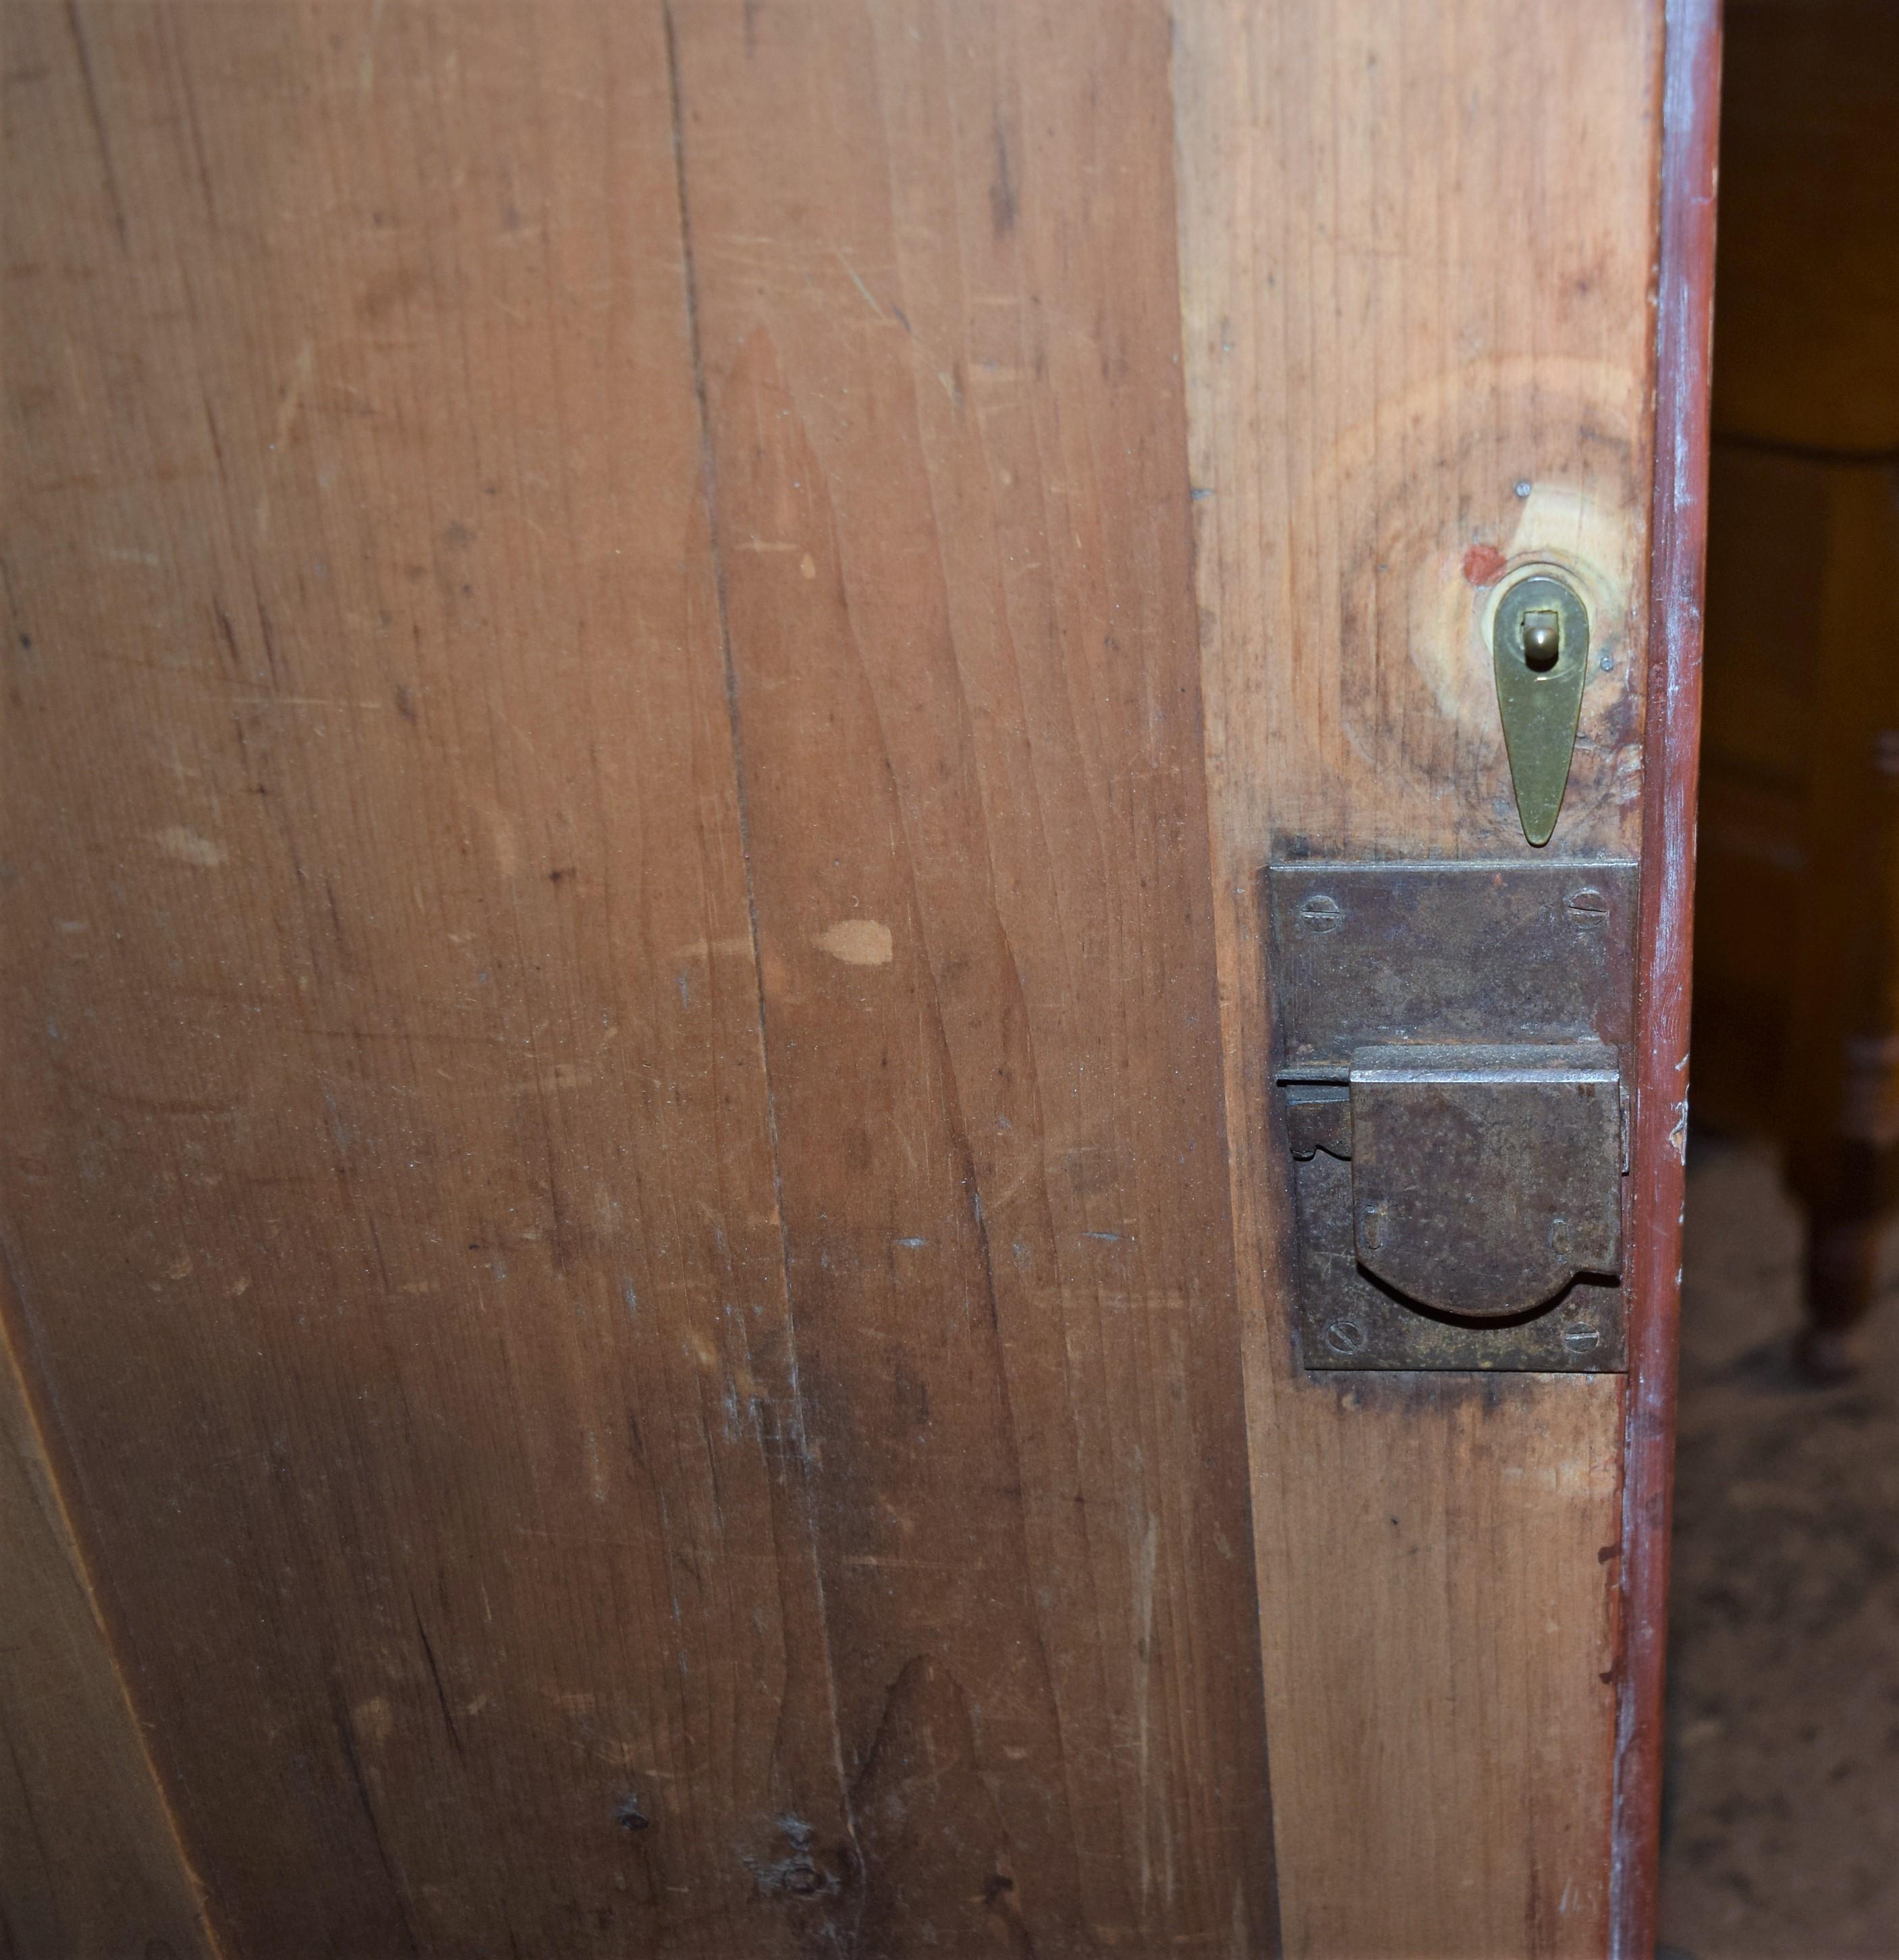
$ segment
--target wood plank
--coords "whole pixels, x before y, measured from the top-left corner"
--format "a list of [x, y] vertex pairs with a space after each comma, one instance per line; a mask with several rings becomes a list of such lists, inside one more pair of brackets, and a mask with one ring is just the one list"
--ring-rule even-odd
[[[57, 1407], [75, 1491], [177, 1806], [237, 1950], [777, 1952], [993, 1941], [1043, 1952], [1273, 1944], [1271, 1855], [1225, 1172], [1176, 317], [1165, 18], [1145, 5], [1104, 14], [686, 11], [674, 47], [655, 8], [390, 6], [35, 11], [8, 48], [24, 105], [8, 136], [47, 188], [8, 212], [18, 475], [8, 568], [14, 688], [8, 1077], [20, 1129], [3, 1195], [19, 1249], [21, 1342]], [[673, 148], [680, 108], [720, 502], [718, 576], [707, 533]], [[763, 959], [755, 958], [720, 625], [724, 581]]]
[[1257, 873], [1273, 851], [1429, 857], [1528, 854], [1515, 815], [1480, 622], [1484, 594], [1511, 562], [1551, 555], [1588, 581], [1607, 671], [1592, 673], [1556, 852], [1627, 852], [1639, 845], [1650, 455], [1648, 416], [1660, 8], [1646, 0], [1586, 11], [1480, 0], [1421, 11], [1348, 0], [1321, 7], [1190, 0], [1176, 13], [1181, 275], [1229, 1111], [1285, 1949], [1297, 1955], [1598, 1955], [1607, 1945], [1623, 1387], [1615, 1378], [1305, 1378], [1291, 1352], [1283, 1150], [1269, 1129], [1269, 1027]]
[[20, 1342], [47, 1393], [107, 1608], [184, 1828], [235, 1952], [778, 1954], [820, 1947], [852, 1913], [794, 1340], [786, 1306], [736, 789], [693, 383], [663, 21], [651, 5], [8, 8], [8, 409], [5, 1211], [21, 1284]]
[[59, 1955], [83, 1960], [135, 1954], [154, 1960], [210, 1960], [213, 1953], [190, 1873], [148, 1760], [15, 1366], [0, 1327], [0, 1950], [10, 1956]]
[[1265, 1779], [1220, 1094], [1174, 267], [1166, 18], [1156, 6], [682, 8], [677, 40], [688, 212], [738, 711], [793, 1297], [821, 1464], [817, 1481], [841, 1737], [868, 1884], [861, 1952], [1267, 1951], [1274, 1939]]

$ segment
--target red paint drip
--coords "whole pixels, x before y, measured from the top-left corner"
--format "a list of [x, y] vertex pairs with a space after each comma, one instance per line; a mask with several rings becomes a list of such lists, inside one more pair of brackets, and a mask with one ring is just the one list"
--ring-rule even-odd
[[1494, 544], [1482, 543], [1471, 546], [1463, 555], [1462, 570], [1467, 581], [1474, 587], [1484, 587], [1493, 584], [1505, 569], [1507, 562], [1504, 555]]

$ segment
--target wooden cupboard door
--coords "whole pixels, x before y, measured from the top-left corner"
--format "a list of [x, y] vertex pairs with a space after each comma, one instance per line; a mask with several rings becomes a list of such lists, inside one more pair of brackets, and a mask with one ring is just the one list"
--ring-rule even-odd
[[[0, 8], [5, 292], [3, 1328], [20, 1501], [6, 1503], [0, 1924], [17, 1953], [205, 1955], [1636, 1954], [1649, 1927], [1681, 1080], [1713, 37], [1700, 0], [1605, 5], [906, 0], [140, 0]], [[1259, 874], [1272, 854], [1527, 861], [1480, 638], [1483, 600], [1510, 566], [1550, 553], [1588, 562], [1600, 584], [1599, 651], [1555, 851], [1640, 861], [1645, 925], [1626, 1374], [1315, 1373], [1298, 1354]]]

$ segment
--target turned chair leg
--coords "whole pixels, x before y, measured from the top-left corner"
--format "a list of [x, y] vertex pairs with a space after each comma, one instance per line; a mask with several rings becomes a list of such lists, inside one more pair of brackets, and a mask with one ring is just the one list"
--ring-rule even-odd
[[1871, 1309], [1875, 1287], [1882, 1217], [1883, 1153], [1863, 1143], [1840, 1142], [1828, 1153], [1831, 1172], [1821, 1188], [1807, 1188], [1808, 1230], [1805, 1266], [1805, 1323], [1796, 1345], [1796, 1358], [1802, 1370], [1817, 1382], [1839, 1382], [1854, 1373], [1849, 1337]]

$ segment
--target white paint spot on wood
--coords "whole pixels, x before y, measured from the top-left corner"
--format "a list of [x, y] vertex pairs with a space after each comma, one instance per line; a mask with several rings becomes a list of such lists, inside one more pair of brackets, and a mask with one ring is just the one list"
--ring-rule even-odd
[[155, 842], [168, 854], [177, 861], [203, 868], [215, 868], [227, 862], [228, 853], [224, 845], [184, 826], [169, 826], [154, 833]]
[[881, 921], [852, 919], [838, 921], [818, 936], [816, 944], [845, 964], [865, 966], [888, 965], [894, 959], [894, 940], [891, 929]]

